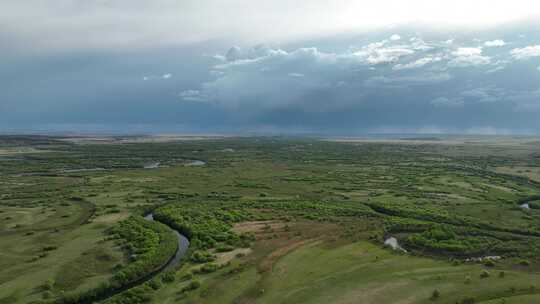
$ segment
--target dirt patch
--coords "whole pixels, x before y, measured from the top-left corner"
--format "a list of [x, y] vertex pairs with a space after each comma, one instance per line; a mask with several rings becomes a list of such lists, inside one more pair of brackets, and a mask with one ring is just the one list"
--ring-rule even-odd
[[256, 233], [263, 232], [267, 230], [277, 230], [282, 228], [286, 225], [282, 222], [269, 220], [270, 221], [255, 221], [245, 222], [239, 223], [234, 225], [233, 231], [237, 233], [245, 233], [249, 232]]
[[276, 221], [256, 221], [239, 223], [233, 227], [234, 231], [238, 233], [255, 233], [256, 241], [253, 247], [253, 252], [249, 255], [248, 260], [256, 265], [259, 273], [263, 273], [271, 271], [276, 262], [282, 257], [303, 246], [316, 243], [325, 244], [333, 244], [330, 246], [336, 246], [336, 240], [340, 240], [340, 236], [343, 234], [344, 226], [337, 223], [324, 222], [305, 220], [300, 220], [292, 222]]
[[23, 154], [42, 153], [52, 152], [54, 151], [37, 149], [32, 147], [19, 147], [15, 148], [10, 148], [0, 149], [0, 156], [4, 156], [17, 155]]
[[160, 180], [160, 178], [150, 177], [131, 177], [133, 178], [128, 177], [124, 177], [124, 178], [117, 179], [116, 182], [120, 182], [118, 183], [125, 182], [146, 183], [152, 182], [156, 182]]
[[227, 263], [239, 255], [243, 255], [244, 256], [248, 255], [252, 253], [252, 249], [248, 248], [239, 248], [229, 252], [217, 253], [216, 256], [217, 258], [215, 262], [219, 265], [223, 265]]
[[60, 140], [77, 144], [103, 144], [136, 143], [166, 143], [178, 141], [195, 141], [210, 140], [221, 139], [230, 137], [231, 136], [221, 135], [207, 134], [209, 135], [164, 135], [142, 136], [126, 136], [122, 137], [116, 136], [81, 136], [65, 138], [60, 138]]
[[502, 166], [500, 167], [496, 167], [494, 170], [495, 172], [500, 173], [513, 175], [522, 176], [530, 179], [534, 181], [540, 182], [540, 168], [538, 167], [519, 166], [513, 167], [506, 167]]
[[285, 246], [277, 249], [272, 252], [260, 262], [258, 269], [260, 273], [264, 272], [271, 271], [275, 263], [282, 257], [286, 255], [296, 249], [302, 246], [313, 243], [319, 241], [318, 239], [309, 239], [307, 240], [301, 240], [292, 242]]

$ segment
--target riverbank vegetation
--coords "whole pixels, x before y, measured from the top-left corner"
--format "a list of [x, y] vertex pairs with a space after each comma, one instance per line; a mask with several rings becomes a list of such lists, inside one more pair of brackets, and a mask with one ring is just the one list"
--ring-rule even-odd
[[[98, 287], [82, 292], [62, 292], [58, 299], [50, 303], [63, 304], [92, 303], [99, 300], [106, 299], [122, 291], [141, 284], [162, 269], [172, 258], [178, 248], [178, 242], [176, 237], [168, 227], [158, 222], [149, 221], [137, 216], [132, 216], [120, 222], [108, 231], [108, 239], [114, 241], [124, 252], [129, 262], [124, 266], [116, 265], [112, 277], [107, 281], [101, 283]], [[126, 292], [118, 296], [119, 302], [134, 303], [134, 296], [144, 300], [149, 297], [148, 292], [143, 291], [138, 293]], [[49, 289], [53, 289], [52, 283]]]

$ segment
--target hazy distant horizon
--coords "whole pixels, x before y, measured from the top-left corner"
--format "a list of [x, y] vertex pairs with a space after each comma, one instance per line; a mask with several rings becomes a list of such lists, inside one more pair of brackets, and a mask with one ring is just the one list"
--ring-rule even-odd
[[72, 129], [50, 129], [46, 128], [28, 129], [14, 129], [4, 128], [0, 130], [0, 136], [15, 136], [19, 135], [24, 136], [57, 136], [61, 137], [78, 136], [84, 137], [101, 136], [106, 137], [117, 136], [136, 137], [140, 136], [157, 137], [246, 137], [271, 137], [275, 136], [294, 137], [305, 137], [343, 139], [357, 139], [380, 138], [384, 139], [413, 138], [475, 137], [540, 137], [540, 133], [496, 132], [492, 132], [485, 130], [484, 132], [471, 130], [467, 132], [452, 131], [428, 132], [376, 132], [336, 133], [310, 132], [309, 131], [299, 132], [250, 130], [213, 132], [209, 131], [199, 131], [147, 130], [139, 128], [128, 129], [109, 129], [105, 128], [76, 130]]

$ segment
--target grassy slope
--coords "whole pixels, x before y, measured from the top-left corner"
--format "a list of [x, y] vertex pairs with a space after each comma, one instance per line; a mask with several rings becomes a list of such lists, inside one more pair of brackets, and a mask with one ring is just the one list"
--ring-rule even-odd
[[[471, 263], [454, 267], [448, 262], [393, 253], [367, 242], [362, 241], [334, 248], [330, 248], [320, 243], [312, 243], [296, 250], [280, 259], [271, 272], [263, 275], [257, 273], [254, 268], [250, 268], [239, 274], [225, 279], [220, 276], [220, 282], [184, 300], [183, 303], [322, 303], [433, 303], [430, 299], [433, 290], [438, 289], [442, 295], [436, 303], [454, 303], [472, 295], [478, 299], [489, 298], [512, 287], [527, 289], [534, 282], [540, 282], [540, 274], [530, 274], [519, 272], [506, 272], [505, 278], [498, 278], [496, 270], [490, 269], [492, 276], [482, 280], [479, 275], [485, 267]], [[464, 283], [468, 275], [471, 279], [470, 284]], [[158, 298], [154, 303], [161, 303], [162, 299]], [[530, 299], [538, 299], [538, 296], [529, 296]]]
[[[540, 275], [529, 275], [515, 272], [509, 273], [502, 279], [495, 276], [485, 279], [478, 278], [483, 268], [477, 265], [453, 266], [449, 263], [435, 260], [394, 254], [368, 243], [360, 242], [334, 249], [330, 249], [319, 246], [304, 247], [283, 258], [277, 265], [268, 280], [267, 290], [261, 300], [262, 303], [428, 303], [433, 289], [438, 289], [441, 293], [440, 303], [452, 303], [466, 296], [475, 296], [479, 298], [492, 295], [511, 286], [528, 287], [531, 282], [540, 282]], [[468, 275], [472, 278], [470, 284], [463, 283]]]
[[481, 304], [535, 304], [540, 303], [540, 295], [525, 295], [521, 296], [517, 296], [504, 298], [493, 300], [478, 303]]
[[[29, 299], [40, 299], [41, 285], [52, 279], [56, 293], [65, 290], [73, 291], [79, 288], [86, 288], [97, 286], [99, 282], [110, 276], [112, 267], [123, 260], [121, 252], [110, 242], [100, 243], [103, 238], [103, 231], [98, 224], [89, 224], [67, 232], [54, 233], [48, 230], [39, 232], [31, 236], [22, 237], [18, 234], [1, 237], [2, 251], [1, 249], [3, 269], [0, 273], [0, 280], [2, 288], [0, 288], [0, 299], [14, 295], [18, 300], [9, 303], [27, 303]], [[43, 252], [42, 248], [53, 244], [59, 248], [48, 252], [47, 256], [30, 263], [30, 259], [37, 254]]]

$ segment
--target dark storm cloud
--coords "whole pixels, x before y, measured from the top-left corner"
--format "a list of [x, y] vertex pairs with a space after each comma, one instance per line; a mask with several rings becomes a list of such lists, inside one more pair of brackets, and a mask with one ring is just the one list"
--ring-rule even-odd
[[182, 99], [211, 104], [226, 111], [243, 111], [253, 123], [273, 124], [281, 126], [302, 126], [313, 129], [323, 126], [325, 130], [340, 130], [354, 128], [361, 130], [374, 130], [389, 129], [457, 131], [470, 130], [537, 132], [540, 124], [533, 116], [540, 114], [540, 75], [536, 67], [540, 62], [535, 39], [521, 39], [519, 34], [494, 40], [482, 39], [481, 32], [475, 39], [446, 40], [445, 35], [424, 40], [415, 34], [388, 35], [386, 39], [372, 41], [364, 45], [349, 47], [339, 52], [324, 52], [315, 47], [289, 49], [258, 46], [252, 49], [231, 48], [212, 69], [213, 78], [180, 94]]

